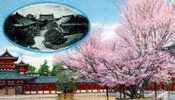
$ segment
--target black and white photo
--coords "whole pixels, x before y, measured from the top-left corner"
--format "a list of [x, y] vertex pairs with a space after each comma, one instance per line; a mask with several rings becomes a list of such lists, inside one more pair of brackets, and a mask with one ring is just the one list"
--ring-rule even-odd
[[36, 4], [25, 7], [17, 10], [7, 17], [7, 18], [4, 24], [4, 32], [7, 37], [13, 42], [23, 47], [40, 50], [43, 51], [51, 51], [66, 47], [71, 45], [75, 43], [84, 38], [87, 34], [89, 30], [89, 22], [88, 18], [79, 11], [75, 9], [65, 5], [60, 4], [44, 3], [42, 4]]

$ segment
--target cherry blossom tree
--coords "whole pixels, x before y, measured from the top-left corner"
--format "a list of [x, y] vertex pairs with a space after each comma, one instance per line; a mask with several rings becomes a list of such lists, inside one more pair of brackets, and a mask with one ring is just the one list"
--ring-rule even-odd
[[175, 28], [174, 30], [175, 24], [175, 16], [173, 12], [173, 8], [165, 3], [165, 0], [128, 0], [128, 3], [122, 8], [121, 21], [121, 26], [115, 30], [123, 38], [127, 45], [135, 49], [140, 55], [144, 55], [145, 52], [155, 49], [159, 50], [164, 48], [172, 43], [175, 37], [174, 32], [175, 34]]
[[125, 95], [129, 96], [131, 98], [136, 98], [141, 96], [139, 91], [143, 90], [144, 84], [146, 80], [158, 80], [171, 79], [174, 74], [174, 65], [172, 62], [174, 58], [167, 48], [170, 44], [171, 45], [175, 36], [174, 24], [175, 20], [174, 21], [175, 16], [174, 15], [171, 7], [167, 5], [164, 0], [128, 0], [128, 4], [124, 5], [122, 9], [120, 26], [115, 29], [116, 34], [118, 35], [113, 42], [108, 43], [104, 43], [99, 37], [100, 31], [95, 31], [91, 39], [85, 43], [78, 48], [76, 53], [66, 56], [62, 59], [62, 63], [74, 70], [78, 72], [80, 76], [83, 76], [89, 79], [98, 81], [101, 85], [110, 87], [111, 88], [115, 88], [118, 86], [124, 86], [127, 91], [123, 91]]
[[143, 56], [137, 57], [134, 53], [134, 52], [130, 50], [126, 47], [123, 47], [118, 44], [114, 43], [109, 46], [109, 43], [106, 47], [102, 42], [100, 44], [97, 38], [96, 38], [89, 41], [84, 45], [79, 48], [77, 53], [74, 55], [70, 55], [65, 57], [64, 60], [64, 64], [69, 67], [73, 70], [77, 71], [80, 75], [85, 77], [85, 78], [98, 81], [101, 85], [106, 86], [112, 88], [114, 88], [118, 86], [122, 86], [126, 87], [128, 91], [124, 91], [125, 94], [133, 99], [141, 95], [137, 92], [143, 89], [144, 81], [147, 80], [154, 79], [152, 80], [159, 79], [168, 79], [169, 77], [169, 73], [167, 69], [171, 64], [169, 63], [172, 58], [172, 56], [168, 53], [164, 51], [160, 52], [156, 51], [148, 53]]
[[[141, 57], [146, 55], [150, 53], [154, 53], [155, 51], [161, 53], [163, 49], [165, 54], [169, 52], [170, 51], [166, 49], [171, 45], [174, 43], [175, 33], [174, 27], [175, 23], [174, 7], [170, 5], [166, 4], [165, 0], [128, 0], [128, 3], [122, 9], [120, 27], [116, 29], [116, 31], [121, 38], [125, 46], [129, 47], [135, 51], [138, 57]], [[170, 63], [166, 63], [168, 72], [165, 74], [170, 75], [169, 78], [172, 78], [173, 76], [172, 74], [174, 73], [172, 69], [175, 67], [172, 64], [172, 60], [167, 59]], [[172, 65], [170, 66], [167, 65], [171, 65], [170, 64]]]

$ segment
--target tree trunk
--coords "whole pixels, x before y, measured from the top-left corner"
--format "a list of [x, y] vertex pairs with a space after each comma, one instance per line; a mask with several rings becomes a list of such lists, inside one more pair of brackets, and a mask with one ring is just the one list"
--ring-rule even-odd
[[126, 98], [125, 89], [123, 93], [124, 97], [125, 98]]
[[123, 98], [126, 98], [125, 89], [124, 85], [122, 88]]
[[156, 82], [154, 82], [154, 86], [155, 94], [155, 98], [157, 98], [157, 86]]
[[[132, 87], [128, 87], [126, 90], [124, 87], [123, 91], [124, 95], [128, 95], [127, 96], [131, 98], [129, 99], [136, 99], [142, 97], [144, 97], [144, 88], [140, 87], [142, 88], [140, 88], [136, 86], [130, 86]], [[129, 91], [126, 91], [127, 90]]]
[[131, 98], [129, 99], [136, 99], [137, 97], [137, 93], [136, 92], [132, 90], [133, 91], [128, 91], [131, 93], [127, 95]]
[[66, 99], [67, 94], [66, 87], [64, 90], [64, 99]]
[[131, 87], [130, 94], [131, 92], [130, 96], [131, 94], [131, 99], [135, 99], [139, 97], [140, 96], [140, 92], [139, 94], [138, 91], [139, 89], [135, 87], [133, 87], [132, 89]]
[[120, 86], [119, 90], [120, 96], [120, 100], [121, 100], [122, 96], [122, 91]]
[[142, 98], [144, 98], [144, 88], [142, 91]]
[[109, 100], [109, 93], [108, 88], [107, 86], [106, 91], [107, 100]]
[[143, 98], [144, 98], [144, 88], [141, 88], [140, 91], [140, 97]]
[[64, 99], [66, 99], [66, 93], [64, 93]]

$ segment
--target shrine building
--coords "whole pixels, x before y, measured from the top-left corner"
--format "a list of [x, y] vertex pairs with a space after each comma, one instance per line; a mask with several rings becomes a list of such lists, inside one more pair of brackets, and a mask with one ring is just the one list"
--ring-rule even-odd
[[[3, 54], [0, 55], [0, 95], [23, 95], [42, 94], [56, 94], [57, 92], [56, 85], [56, 81], [59, 79], [55, 76], [37, 76], [35, 77], [28, 74], [27, 73], [28, 67], [29, 65], [24, 63], [23, 61], [18, 61], [18, 58], [9, 53], [7, 49]], [[78, 80], [76, 81], [77, 87], [77, 93], [101, 92], [105, 92], [105, 88], [98, 85], [97, 84], [95, 81], [89, 80]], [[16, 62], [20, 62], [18, 63]]]
[[[29, 65], [24, 63], [23, 61], [18, 62], [18, 57], [16, 57], [12, 55], [6, 50], [3, 54], [0, 55], [0, 96], [5, 95], [25, 95], [44, 94], [56, 94], [57, 92], [56, 85], [56, 81], [58, 80], [57, 76], [32, 76], [28, 74], [27, 73], [28, 67]], [[77, 88], [76, 93], [102, 93], [106, 92], [106, 87], [98, 85], [98, 84], [96, 81], [92, 80], [85, 80], [81, 79], [83, 80], [76, 80]], [[156, 90], [165, 90], [164, 86], [165, 87], [167, 87], [167, 90], [172, 91], [174, 91], [175, 90], [175, 86], [173, 81], [167, 82], [169, 83], [165, 86], [163, 81], [159, 81], [156, 87]], [[144, 89], [149, 90], [155, 90], [155, 84], [153, 83], [151, 83]], [[110, 89], [109, 92], [112, 92], [113, 90], [114, 89]]]
[[41, 76], [35, 77], [31, 76], [26, 73], [28, 68], [28, 64], [25, 64], [22, 60], [20, 63], [16, 63], [18, 59], [18, 57], [16, 57], [12, 56], [7, 50], [0, 56], [0, 95], [6, 95], [31, 94], [51, 94], [56, 93], [56, 88], [55, 84], [57, 80], [57, 77], [55, 76]]

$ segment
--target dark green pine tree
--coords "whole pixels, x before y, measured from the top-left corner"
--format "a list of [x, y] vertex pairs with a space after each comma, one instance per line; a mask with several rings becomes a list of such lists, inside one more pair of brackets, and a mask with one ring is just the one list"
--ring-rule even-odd
[[38, 71], [39, 75], [42, 76], [46, 76], [50, 75], [49, 67], [46, 60], [44, 62], [40, 67]]
[[58, 82], [57, 80], [56, 85], [58, 91], [62, 91], [62, 93], [63, 91], [65, 98], [67, 93], [71, 93], [75, 91], [77, 87], [74, 79], [73, 78], [73, 74], [71, 70], [67, 69], [66, 69], [62, 66], [60, 66], [60, 69], [57, 74], [58, 78]]
[[56, 76], [64, 70], [64, 69], [63, 65], [60, 64], [57, 64], [53, 65], [53, 67], [51, 73], [52, 76]]
[[33, 66], [29, 65], [27, 73], [32, 75], [36, 73], [36, 68]]

